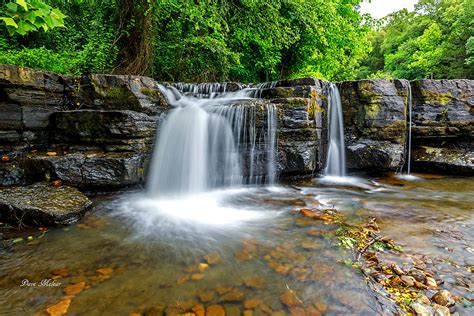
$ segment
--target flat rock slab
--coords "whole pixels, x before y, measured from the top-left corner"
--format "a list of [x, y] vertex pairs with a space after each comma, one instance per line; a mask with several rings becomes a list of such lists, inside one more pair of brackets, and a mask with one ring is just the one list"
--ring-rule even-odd
[[55, 187], [47, 183], [37, 183], [26, 187], [0, 188], [0, 220], [16, 223], [38, 226], [47, 226], [71, 224], [80, 219], [93, 203], [82, 193], [77, 189], [67, 186]]

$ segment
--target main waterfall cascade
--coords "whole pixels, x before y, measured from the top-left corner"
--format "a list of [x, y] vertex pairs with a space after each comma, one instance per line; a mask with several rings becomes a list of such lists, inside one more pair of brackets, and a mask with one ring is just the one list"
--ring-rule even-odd
[[324, 172], [326, 176], [331, 176], [344, 177], [346, 173], [345, 146], [344, 139], [344, 130], [342, 110], [342, 104], [340, 94], [336, 84], [330, 82], [329, 86], [328, 97], [328, 117], [329, 129], [328, 133], [329, 139], [329, 146], [327, 158], [327, 164]]
[[246, 88], [239, 86], [239, 90], [231, 92], [227, 91], [227, 84], [216, 84], [188, 84], [160, 85], [160, 89], [173, 107], [160, 129], [148, 176], [147, 190], [151, 194], [159, 196], [169, 196], [199, 193], [218, 188], [235, 187], [245, 184], [274, 184], [276, 176], [277, 134], [277, 111], [275, 105], [266, 103], [266, 124], [260, 124], [255, 105], [250, 102], [253, 98], [261, 96], [261, 86]]

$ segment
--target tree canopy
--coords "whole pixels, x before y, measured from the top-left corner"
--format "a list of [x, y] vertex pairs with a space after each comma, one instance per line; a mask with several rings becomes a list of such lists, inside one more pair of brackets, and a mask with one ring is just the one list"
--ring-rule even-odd
[[217, 81], [232, 80], [246, 82], [268, 81], [297, 77], [312, 76], [334, 81], [376, 77], [416, 79], [425, 77], [438, 78], [474, 78], [474, 2], [470, 0], [419, 0], [414, 13], [403, 10], [392, 14], [381, 20], [374, 20], [357, 12], [361, 0], [96, 0], [11, 0], [0, 2], [0, 57], [0, 63], [13, 64], [72, 74], [94, 72], [148, 75], [162, 81]]
[[333, 80], [347, 79], [355, 76], [359, 62], [368, 51], [367, 28], [361, 24], [362, 19], [357, 10], [360, 0], [159, 0], [103, 0], [51, 0], [47, 1], [29, 0], [28, 3], [44, 3], [65, 15], [64, 28], [55, 28], [45, 32], [11, 32], [11, 28], [0, 30], [0, 62], [41, 68], [54, 71], [78, 74], [84, 72], [112, 72], [150, 75], [160, 80], [186, 81], [237, 80], [247, 82], [263, 81], [311, 75]]
[[367, 18], [367, 22], [373, 30], [368, 34], [373, 48], [371, 54], [366, 57], [362, 63], [358, 76], [359, 78], [374, 77], [388, 77], [412, 79], [431, 78], [474, 78], [474, 2], [470, 0], [420, 0], [417, 4], [413, 13], [403, 10], [392, 14], [377, 23]]

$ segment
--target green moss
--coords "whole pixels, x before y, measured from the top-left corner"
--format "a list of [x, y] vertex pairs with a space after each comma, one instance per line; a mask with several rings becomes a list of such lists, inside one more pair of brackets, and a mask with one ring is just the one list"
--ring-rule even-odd
[[449, 93], [439, 93], [431, 90], [425, 89], [420, 89], [422, 96], [425, 101], [429, 101], [429, 103], [434, 103], [432, 102], [438, 103], [438, 104], [443, 106], [447, 106], [453, 98], [453, 96]]
[[158, 90], [147, 88], [141, 88], [140, 91], [143, 94], [152, 98], [156, 98], [157, 99], [161, 98], [161, 92]]
[[364, 106], [366, 114], [366, 116], [367, 116], [372, 119], [375, 119], [378, 115], [380, 109], [378, 103], [370, 103]]

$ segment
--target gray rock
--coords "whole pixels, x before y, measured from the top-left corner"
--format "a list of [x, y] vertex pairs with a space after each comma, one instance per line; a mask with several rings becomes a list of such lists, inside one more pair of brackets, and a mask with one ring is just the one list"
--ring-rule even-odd
[[39, 226], [45, 226], [70, 224], [80, 219], [92, 204], [92, 203], [86, 196], [76, 189], [68, 186], [54, 187], [47, 183], [38, 183], [27, 187], [4, 188], [0, 188], [0, 217], [2, 220], [14, 223]]
[[51, 118], [51, 128], [57, 141], [72, 143], [88, 143], [105, 145], [110, 144], [124, 144], [135, 143], [141, 139], [146, 143], [151, 143], [155, 135], [157, 118], [149, 116], [146, 114], [127, 110], [121, 111], [78, 110], [53, 113], [55, 114]]
[[420, 172], [432, 172], [446, 174], [474, 175], [474, 167], [473, 136], [474, 134], [474, 80], [420, 80], [412, 82], [413, 98], [413, 170]]
[[87, 152], [85, 153], [73, 153], [60, 156], [54, 156], [36, 155], [28, 157], [25, 163], [25, 172], [28, 177], [39, 180], [54, 179], [60, 179], [66, 184], [78, 187], [90, 189], [100, 189], [106, 191], [127, 186], [140, 184], [144, 182], [145, 171], [145, 166], [147, 162], [147, 158], [146, 154], [128, 153]]
[[348, 165], [349, 169], [375, 172], [394, 171], [399, 169], [403, 166], [406, 141], [406, 109], [408, 93], [408, 81], [376, 79], [372, 80], [353, 81], [343, 82], [339, 85], [342, 100]]

